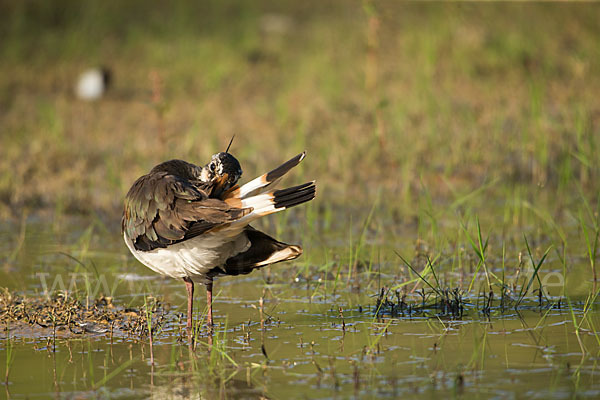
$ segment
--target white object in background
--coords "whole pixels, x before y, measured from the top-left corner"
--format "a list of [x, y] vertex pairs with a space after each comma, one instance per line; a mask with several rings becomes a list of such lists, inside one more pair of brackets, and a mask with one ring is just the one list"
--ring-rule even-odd
[[90, 101], [96, 100], [103, 96], [107, 88], [110, 81], [110, 73], [108, 69], [104, 68], [93, 68], [82, 73], [79, 78], [75, 89], [75, 93], [77, 97], [83, 100]]

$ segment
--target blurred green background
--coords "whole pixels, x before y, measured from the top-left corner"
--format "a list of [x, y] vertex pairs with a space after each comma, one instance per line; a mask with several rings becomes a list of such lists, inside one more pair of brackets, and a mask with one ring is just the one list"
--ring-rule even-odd
[[[180, 158], [203, 165], [212, 153], [223, 150], [233, 134], [237, 135], [231, 152], [243, 163], [246, 180], [305, 149], [309, 152], [301, 174], [318, 180], [320, 202], [351, 207], [371, 204], [378, 188], [401, 215], [409, 215], [424, 195], [446, 204], [484, 186], [498, 202], [517, 189], [560, 207], [570, 193], [583, 191], [597, 198], [599, 170], [600, 73], [600, 4], [471, 4], [325, 1], [314, 2], [268, 1], [149, 2], [145, 1], [6, 1], [0, 3], [0, 216], [5, 219], [20, 214], [19, 210], [76, 213], [99, 212], [117, 220], [123, 197], [133, 180], [164, 159]], [[87, 104], [72, 94], [78, 75], [87, 68], [102, 65], [112, 69], [114, 83], [103, 99]]]
[[[183, 311], [186, 299], [181, 281], [163, 280], [129, 256], [118, 232], [124, 195], [135, 179], [165, 159], [178, 158], [203, 165], [236, 134], [231, 152], [240, 160], [246, 181], [305, 150], [308, 158], [282, 183], [288, 186], [316, 178], [318, 191], [316, 200], [256, 224], [281, 240], [302, 244], [305, 254], [297, 261], [219, 282], [216, 306], [220, 326], [214, 339], [222, 358], [198, 351], [186, 359], [185, 345], [176, 340], [181, 323], [170, 324], [157, 338], [157, 378], [145, 359], [145, 342], [132, 337], [115, 344], [93, 334], [74, 340], [76, 361], [72, 364], [70, 340], [59, 343], [58, 362], [46, 354], [50, 342], [31, 327], [32, 342], [16, 342], [17, 355], [11, 371], [11, 331], [0, 344], [6, 372], [5, 392], [87, 396], [160, 394], [178, 387], [209, 398], [235, 396], [236, 390], [223, 387], [241, 382], [273, 398], [299, 397], [310, 386], [311, 395], [325, 398], [423, 395], [435, 398], [461, 395], [559, 398], [597, 395], [599, 327], [597, 271], [600, 239], [600, 3], [452, 3], [379, 1], [62, 1], [0, 0], [0, 285], [12, 291], [41, 294], [40, 273], [50, 281], [80, 274], [73, 295], [91, 299], [89, 276], [106, 278], [110, 296], [118, 307], [139, 306], [148, 293]], [[102, 99], [92, 102], [78, 100], [73, 90], [82, 71], [99, 66], [110, 68], [114, 82]], [[425, 307], [426, 279], [441, 290], [456, 288], [468, 303], [464, 321]], [[400, 306], [401, 290], [417, 311], [416, 317], [377, 318], [384, 292]], [[265, 310], [278, 320], [259, 333], [257, 299], [265, 297]], [[545, 300], [541, 298], [547, 276], [560, 277]], [[525, 313], [512, 312], [527, 295]], [[197, 321], [205, 303], [199, 292]]]

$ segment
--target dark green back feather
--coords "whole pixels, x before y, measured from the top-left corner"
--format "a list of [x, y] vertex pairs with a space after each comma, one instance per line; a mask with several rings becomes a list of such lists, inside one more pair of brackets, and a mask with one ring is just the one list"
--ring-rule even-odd
[[180, 160], [171, 160], [154, 167], [150, 173], [139, 178], [132, 186], [126, 196], [121, 230], [133, 241], [136, 250], [148, 251], [158, 248], [163, 248], [175, 243], [195, 237], [216, 226], [232, 222], [247, 214], [251, 210], [234, 208], [219, 199], [210, 198], [212, 187], [198, 180], [200, 168]]

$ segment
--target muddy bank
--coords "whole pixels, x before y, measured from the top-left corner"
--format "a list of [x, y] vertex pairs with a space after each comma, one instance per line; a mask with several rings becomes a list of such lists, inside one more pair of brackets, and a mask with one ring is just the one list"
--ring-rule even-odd
[[25, 336], [43, 336], [54, 335], [58, 337], [69, 337], [90, 334], [100, 334], [108, 336], [140, 338], [148, 337], [149, 324], [154, 332], [159, 330], [168, 322], [178, 322], [181, 318], [181, 314], [171, 310], [170, 305], [152, 297], [147, 298], [145, 304], [140, 307], [129, 307], [113, 304], [113, 298], [102, 296], [92, 300], [82, 300], [64, 293], [57, 293], [51, 296], [26, 296], [5, 290], [0, 291], [0, 337], [4, 338], [10, 333], [18, 333]]

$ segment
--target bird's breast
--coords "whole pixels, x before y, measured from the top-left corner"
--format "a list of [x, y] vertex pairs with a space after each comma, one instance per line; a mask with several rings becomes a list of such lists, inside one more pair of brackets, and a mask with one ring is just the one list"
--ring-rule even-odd
[[175, 278], [189, 277], [199, 282], [203, 282], [210, 275], [215, 273], [210, 271], [223, 265], [227, 259], [247, 250], [250, 244], [245, 233], [242, 232], [234, 236], [230, 236], [216, 233], [209, 233], [162, 248], [158, 248], [150, 251], [142, 251], [135, 249], [132, 241], [124, 233], [124, 240], [131, 253], [143, 264], [159, 274]]

